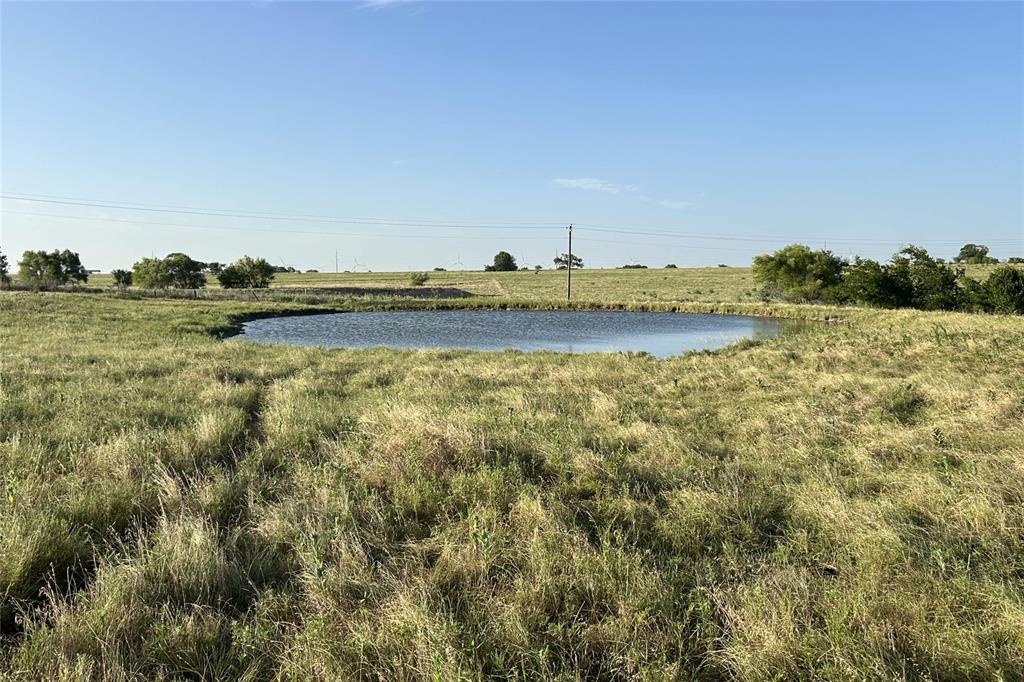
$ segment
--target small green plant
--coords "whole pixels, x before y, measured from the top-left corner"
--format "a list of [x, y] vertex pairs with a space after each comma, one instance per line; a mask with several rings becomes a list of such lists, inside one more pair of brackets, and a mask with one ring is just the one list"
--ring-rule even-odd
[[410, 284], [416, 287], [423, 286], [429, 279], [429, 275], [425, 272], [416, 272], [410, 273], [409, 280]]

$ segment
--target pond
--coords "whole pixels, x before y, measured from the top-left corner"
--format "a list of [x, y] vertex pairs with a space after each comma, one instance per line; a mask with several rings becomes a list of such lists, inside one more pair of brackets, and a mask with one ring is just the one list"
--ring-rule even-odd
[[238, 340], [306, 346], [356, 348], [379, 347], [407, 349], [434, 348], [498, 351], [508, 349], [527, 351], [546, 350], [571, 353], [641, 351], [662, 358], [694, 350], [717, 349], [742, 339], [771, 338], [791, 327], [794, 323], [771, 318], [681, 313], [645, 313], [641, 312], [459, 310], [455, 311], [413, 311], [338, 313], [266, 318], [245, 323]]

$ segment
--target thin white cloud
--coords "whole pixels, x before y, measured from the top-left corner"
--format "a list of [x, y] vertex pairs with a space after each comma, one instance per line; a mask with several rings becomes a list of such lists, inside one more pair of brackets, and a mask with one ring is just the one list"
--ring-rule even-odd
[[556, 178], [551, 182], [555, 187], [593, 191], [597, 191], [612, 194], [617, 194], [624, 190], [630, 191], [629, 187], [624, 188], [610, 182], [596, 178]]
[[363, 0], [359, 6], [362, 9], [376, 10], [388, 6], [395, 5], [409, 1], [410, 0]]
[[571, 189], [576, 189], [601, 192], [616, 195], [622, 193], [626, 193], [638, 200], [648, 203], [655, 203], [665, 208], [676, 210], [682, 210], [690, 206], [689, 202], [666, 199], [658, 199], [645, 194], [638, 193], [641, 187], [634, 185], [621, 185], [597, 178], [556, 178], [550, 182], [555, 187]]

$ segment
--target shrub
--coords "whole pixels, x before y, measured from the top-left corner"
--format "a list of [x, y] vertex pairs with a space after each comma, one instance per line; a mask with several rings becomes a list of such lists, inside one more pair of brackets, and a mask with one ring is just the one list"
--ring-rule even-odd
[[635, 264], [628, 264], [623, 266], [618, 269], [647, 269], [647, 265]]
[[222, 287], [227, 289], [238, 288], [247, 288], [252, 289], [268, 287], [275, 276], [275, 268], [263, 258], [252, 258], [246, 255], [223, 269], [217, 277]]
[[1024, 314], [1024, 271], [1008, 266], [1003, 266], [994, 270], [989, 276], [984, 285], [984, 292], [986, 308], [999, 313], [1011, 313]]
[[828, 299], [835, 298], [835, 288], [839, 285], [846, 262], [828, 251], [813, 251], [804, 244], [792, 244], [781, 249], [772, 254], [766, 254], [755, 257], [753, 264], [753, 272], [755, 280], [763, 285], [765, 295], [778, 294], [789, 300], [802, 301]]
[[441, 267], [437, 267], [433, 268], [434, 273], [435, 272], [445, 272], [446, 270], [445, 268]]
[[23, 282], [32, 286], [56, 286], [71, 283], [85, 283], [88, 279], [88, 274], [81, 263], [79, 254], [66, 249], [62, 251], [55, 250], [49, 253], [42, 251], [25, 251], [19, 265], [19, 277]]
[[429, 277], [428, 273], [422, 272], [416, 273], [410, 273], [409, 282], [414, 286], [422, 286], [428, 281]]
[[111, 273], [116, 287], [121, 288], [131, 287], [133, 281], [133, 275], [132, 271], [121, 269], [114, 269]]
[[677, 265], [673, 263], [670, 263], [665, 265], [665, 269], [677, 269]]
[[163, 259], [145, 258], [133, 264], [133, 282], [138, 286], [151, 289], [161, 289], [171, 287], [185, 289], [196, 289], [205, 287], [206, 281], [203, 271], [205, 264], [194, 260], [182, 253], [172, 253]]
[[149, 289], [163, 289], [168, 287], [172, 284], [166, 262], [162, 259], [152, 258], [144, 258], [140, 261], [136, 262], [133, 266], [133, 281], [135, 285]]
[[857, 258], [845, 271], [843, 280], [837, 292], [837, 299], [880, 307], [893, 308], [910, 306], [913, 296], [912, 287], [908, 279], [896, 276], [887, 265], [883, 265], [873, 260]]
[[894, 255], [891, 262], [890, 271], [897, 281], [897, 286], [905, 288], [909, 286], [911, 293], [910, 307], [926, 310], [954, 310], [964, 305], [963, 291], [958, 283], [964, 274], [962, 269], [950, 268], [930, 257], [925, 249], [911, 245]]
[[516, 271], [518, 268], [515, 258], [509, 253], [505, 251], [501, 251], [496, 254], [492, 265], [485, 266], [484, 271]]

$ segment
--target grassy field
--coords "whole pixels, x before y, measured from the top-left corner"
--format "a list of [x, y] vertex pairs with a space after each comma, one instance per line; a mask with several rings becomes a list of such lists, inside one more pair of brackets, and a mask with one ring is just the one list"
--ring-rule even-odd
[[[260, 293], [261, 298], [305, 303], [330, 303], [353, 297], [369, 298], [416, 294], [423, 296], [454, 294], [490, 299], [493, 306], [497, 300], [538, 303], [563, 301], [566, 293], [566, 275], [565, 271], [543, 270], [539, 271], [496, 272], [466, 271], [429, 272], [429, 279], [423, 287], [412, 287], [408, 272], [378, 273], [284, 273], [277, 275], [271, 289]], [[579, 270], [573, 272], [573, 300], [578, 303], [602, 305], [623, 305], [681, 303], [751, 303], [761, 300], [760, 289], [754, 281], [750, 268], [741, 267], [715, 268]], [[968, 276], [983, 281], [996, 266], [964, 265]], [[89, 279], [89, 287], [110, 288], [114, 284], [109, 274], [94, 274]], [[214, 277], [207, 277], [209, 290], [198, 295], [214, 298], [224, 295]], [[235, 292], [232, 297], [253, 298], [248, 292]]]
[[[579, 301], [845, 319], [784, 337], [661, 361], [639, 356], [308, 349], [221, 342], [214, 337], [245, 317], [298, 310], [299, 303], [130, 299], [106, 295], [0, 292], [0, 631], [0, 675], [30, 679], [781, 679], [1023, 679], [1024, 671], [1024, 319], [1018, 317], [760, 305], [747, 269], [580, 272]], [[480, 295], [443, 305], [546, 305], [560, 299], [556, 273], [438, 273], [431, 282]], [[407, 275], [281, 276], [279, 286], [404, 286]], [[338, 298], [334, 308], [441, 305], [435, 302]]]

